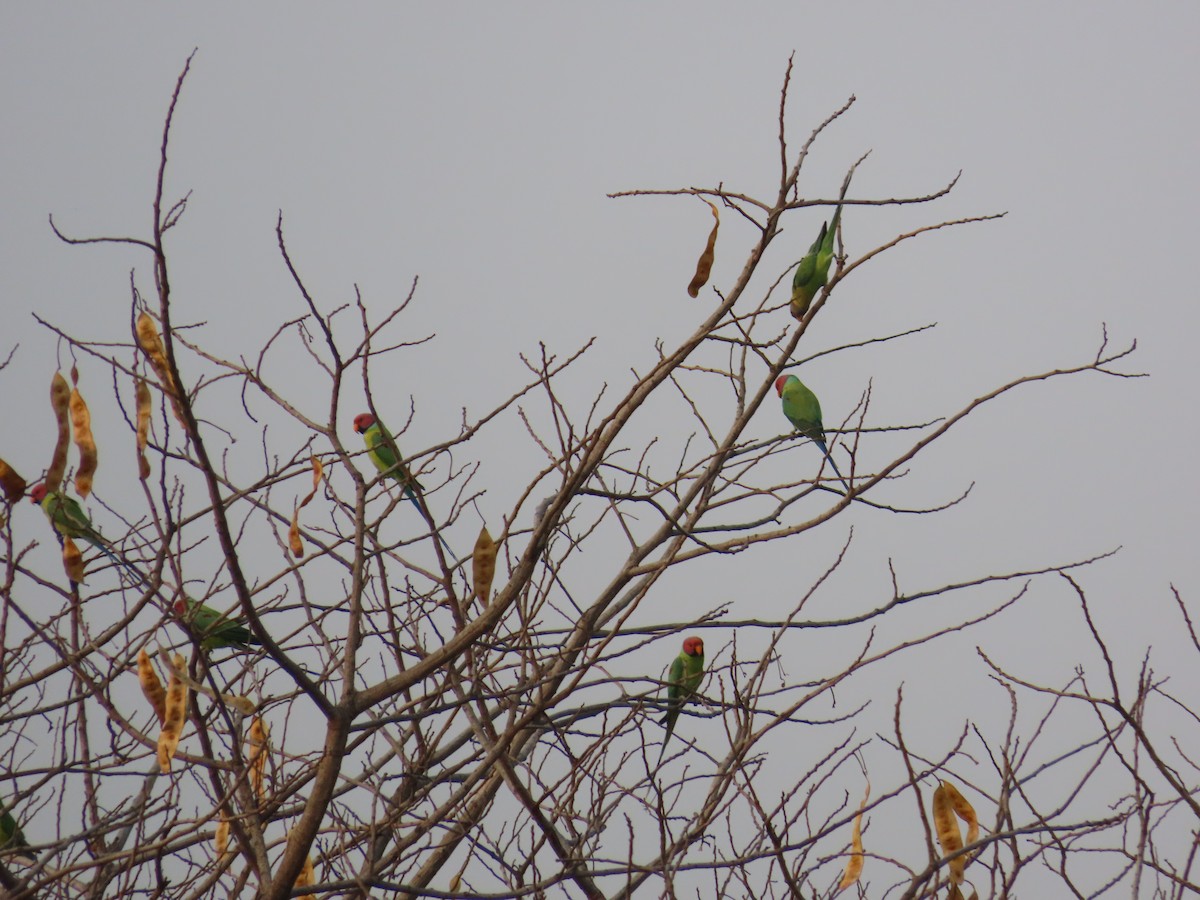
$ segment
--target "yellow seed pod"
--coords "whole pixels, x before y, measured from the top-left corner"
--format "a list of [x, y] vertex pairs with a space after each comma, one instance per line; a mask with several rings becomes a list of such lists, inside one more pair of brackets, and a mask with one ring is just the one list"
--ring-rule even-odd
[[296, 507], [289, 531], [289, 546], [294, 556], [298, 558], [303, 557], [303, 546], [299, 532], [299, 511], [309, 504], [315, 496], [319, 486], [323, 471], [323, 466], [319, 459], [313, 455], [311, 460], [313, 475], [313, 483], [312, 490]]
[[473, 550], [472, 559], [472, 581], [476, 597], [485, 605], [489, 602], [491, 594], [491, 587], [495, 573], [498, 548], [485, 526], [481, 530]]
[[942, 786], [946, 791], [946, 795], [951, 807], [957, 816], [967, 824], [967, 834], [963, 846], [971, 844], [978, 840], [980, 831], [975, 811], [971, 805], [951, 782], [942, 782]]
[[251, 724], [247, 739], [249, 747], [247, 754], [247, 760], [249, 767], [249, 779], [256, 796], [261, 800], [264, 796], [265, 769], [267, 760], [267, 752], [269, 729], [260, 717], [255, 717]]
[[186, 421], [179, 403], [179, 393], [170, 369], [164, 347], [153, 319], [149, 314], [144, 311], [138, 315], [136, 330], [138, 342], [159, 378], [162, 387], [171, 403], [172, 411], [179, 423], [186, 428]]
[[156, 367], [166, 364], [166, 356], [164, 347], [153, 319], [147, 312], [143, 311], [139, 315], [136, 322], [136, 332], [139, 345], [150, 361]]
[[697, 263], [695, 274], [687, 289], [690, 296], [694, 298], [698, 296], [700, 290], [707, 282], [710, 276], [715, 256], [715, 247], [719, 226], [719, 215], [717, 207], [712, 203], [705, 200], [712, 212], [715, 222], [708, 239], [707, 244]]
[[5, 498], [9, 504], [14, 504], [23, 498], [27, 485], [26, 481], [2, 459], [0, 459], [0, 490], [3, 490]]
[[861, 836], [863, 814], [870, 795], [870, 786], [868, 782], [864, 796], [853, 822], [851, 840], [851, 853], [842, 878], [835, 893], [839, 892], [857, 882], [861, 875], [864, 865], [864, 849]]
[[214, 847], [218, 859], [227, 853], [230, 829], [230, 822], [223, 813], [215, 829], [214, 838]]
[[[961, 834], [946, 782], [942, 782], [935, 791], [933, 797], [933, 822], [943, 856], [948, 856], [962, 849], [963, 843]], [[956, 885], [962, 882], [966, 861], [964, 857], [960, 856], [948, 862], [952, 883]]]
[[139, 469], [139, 478], [144, 481], [152, 473], [145, 452], [148, 445], [151, 416], [151, 392], [143, 379], [137, 377], [135, 388], [137, 443], [137, 453]]
[[165, 723], [166, 715], [166, 693], [146, 651], [143, 647], [139, 652], [137, 662], [139, 681], [144, 695], [150, 704], [161, 726]]
[[[294, 883], [294, 887], [298, 888], [310, 886], [315, 883], [315, 869], [310, 855], [305, 858], [304, 863]], [[300, 900], [315, 900], [314, 895], [311, 894], [301, 895]]]
[[165, 716], [158, 740], [157, 753], [161, 773], [168, 773], [180, 739], [186, 716], [188, 689], [179, 673], [186, 663], [182, 655], [175, 654], [166, 692]]
[[70, 537], [65, 537], [63, 541], [63, 561], [64, 569], [71, 582], [84, 583], [84, 569], [81, 551]]
[[48, 492], [59, 491], [66, 468], [69, 443], [69, 409], [71, 392], [67, 382], [60, 372], [56, 372], [52, 379], [50, 394], [51, 406], [56, 418], [58, 429], [58, 436], [51, 462], [46, 475], [45, 484]]
[[73, 439], [80, 455], [80, 459], [75, 478], [75, 489], [81, 498], [86, 498], [91, 491], [94, 474], [98, 465], [98, 456], [95, 442], [90, 423], [90, 412], [79, 390], [76, 386], [71, 392], [69, 402], [70, 417], [73, 429]]

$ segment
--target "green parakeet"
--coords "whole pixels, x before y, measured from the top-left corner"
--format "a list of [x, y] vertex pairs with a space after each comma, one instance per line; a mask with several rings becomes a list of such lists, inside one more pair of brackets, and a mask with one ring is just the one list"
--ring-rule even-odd
[[[662, 721], [666, 728], [666, 733], [663, 740], [663, 751], [673, 731], [682, 707], [698, 688], [704, 676], [704, 641], [698, 636], [692, 635], [684, 639], [681, 652], [672, 662], [668, 675], [668, 688], [667, 695], [668, 711]], [[662, 754], [660, 750], [660, 762]]]
[[19, 824], [10, 812], [0, 803], [0, 853], [19, 851], [17, 855], [25, 857], [31, 860], [36, 860], [36, 854], [30, 849]]
[[92, 525], [89, 519], [77, 501], [63, 493], [56, 491], [48, 491], [44, 483], [40, 483], [30, 490], [30, 500], [41, 507], [56, 531], [62, 536], [84, 541], [98, 549], [112, 561], [129, 572], [140, 582], [145, 582], [140, 573], [110, 548], [109, 543]]
[[[421, 487], [402, 460], [398, 460], [392, 448], [394, 441], [385, 427], [371, 413], [367, 412], [356, 416], [353, 423], [354, 430], [363, 435], [370, 459], [380, 473], [390, 476], [398, 482], [402, 489], [404, 495], [414, 506], [424, 519], [425, 514], [415, 492]], [[451, 558], [456, 556], [444, 538], [438, 532], [437, 537]]]
[[839, 478], [849, 491], [849, 487], [829, 452], [826, 444], [819, 401], [815, 394], [794, 375], [780, 375], [775, 382], [775, 386], [782, 400], [782, 408], [785, 415], [794, 427], [802, 434], [812, 440], [825, 456]]
[[829, 270], [834, 254], [834, 242], [842, 209], [839, 203], [831, 222], [823, 223], [820, 233], [798, 265], [794, 274], [790, 304], [791, 315], [799, 321], [807, 312], [812, 301], [822, 287], [827, 283]]
[[185, 624], [189, 625], [201, 642], [203, 650], [211, 650], [223, 647], [233, 647], [246, 649], [261, 642], [238, 620], [229, 618], [206, 605], [190, 599], [178, 599], [174, 605], [174, 611]]
[[408, 469], [393, 451], [394, 441], [389, 442], [390, 436], [385, 427], [369, 412], [356, 415], [353, 425], [355, 431], [363, 435], [370, 459], [380, 473], [394, 478], [401, 486], [404, 495], [421, 511], [414, 489], [420, 489], [420, 484], [414, 479]]

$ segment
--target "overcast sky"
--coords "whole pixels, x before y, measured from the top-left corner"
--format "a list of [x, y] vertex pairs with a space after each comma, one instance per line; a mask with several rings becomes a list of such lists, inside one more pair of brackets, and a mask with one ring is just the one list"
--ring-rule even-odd
[[[0, 11], [0, 354], [21, 345], [0, 383], [5, 430], [0, 454], [25, 472], [43, 466], [44, 444], [25, 442], [26, 424], [51, 428], [43, 392], [55, 365], [56, 339], [32, 320], [31, 310], [93, 340], [128, 340], [129, 271], [152, 293], [148, 257], [123, 247], [65, 247], [49, 231], [48, 213], [71, 235], [147, 235], [166, 102], [188, 54], [198, 48], [175, 118], [167, 195], [192, 197], [169, 246], [179, 321], [206, 322], [209, 346], [229, 357], [253, 353], [281, 322], [303, 311], [275, 247], [274, 224], [281, 209], [292, 255], [324, 309], [352, 300], [354, 284], [380, 316], [421, 281], [405, 327], [438, 339], [411, 353], [395, 376], [395, 419], [417, 403], [408, 445], [427, 446], [453, 433], [464, 404], [477, 413], [511, 393], [526, 377], [518, 358], [543, 342], [566, 354], [594, 335], [599, 341], [571, 384], [586, 404], [601, 384], [627, 385], [630, 366], [645, 370], [660, 336], [670, 345], [691, 331], [712, 298], [692, 300], [683, 292], [712, 219], [690, 198], [607, 199], [616, 190], [717, 185], [765, 198], [774, 197], [778, 96], [789, 53], [797, 53], [788, 116], [793, 147], [852, 94], [858, 102], [817, 144], [799, 185], [802, 197], [834, 197], [848, 166], [869, 149], [850, 194], [878, 198], [929, 194], [964, 172], [952, 195], [930, 206], [848, 209], [842, 232], [852, 258], [911, 228], [964, 216], [1007, 211], [1005, 219], [923, 236], [873, 262], [840, 287], [801, 345], [801, 354], [934, 321], [939, 328], [891, 348], [830, 358], [805, 369], [830, 422], [839, 422], [870, 382], [878, 425], [944, 416], [1013, 376], [1083, 363], [1097, 352], [1104, 322], [1113, 346], [1139, 345], [1125, 369], [1151, 375], [1131, 382], [1088, 375], [1020, 390], [920, 457], [900, 494], [909, 502], [942, 503], [976, 482], [970, 501], [942, 517], [900, 519], [860, 512], [830, 528], [823, 549], [840, 546], [852, 522], [865, 584], [886, 588], [889, 556], [912, 590], [972, 575], [1064, 562], [1124, 546], [1118, 556], [1082, 574], [1106, 630], [1124, 636], [1132, 660], [1149, 644], [1169, 647], [1169, 583], [1198, 598], [1195, 339], [1200, 321], [1193, 277], [1196, 237], [1200, 7], [1193, 3], [870, 4], [368, 4], [5, 4]], [[1010, 626], [1013, 641], [1068, 673], [1077, 614], [1066, 590], [1050, 590]], [[772, 280], [800, 255], [827, 212], [794, 213], [763, 265]], [[726, 215], [712, 284], [730, 288], [752, 243], [748, 228]], [[96, 490], [110, 500], [132, 468], [131, 454], [106, 456]], [[516, 498], [501, 465], [482, 471], [497, 520]], [[480, 453], [534, 454], [516, 422]], [[710, 578], [701, 608], [741, 599], [734, 583]], [[760, 437], [786, 430], [771, 401]]]

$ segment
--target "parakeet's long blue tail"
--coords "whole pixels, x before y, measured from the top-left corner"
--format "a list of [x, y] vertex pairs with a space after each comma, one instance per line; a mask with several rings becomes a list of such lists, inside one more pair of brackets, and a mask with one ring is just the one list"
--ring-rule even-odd
[[[405, 485], [403, 488], [403, 495], [413, 504], [421, 518], [425, 519], [425, 514], [417, 497], [415, 492], [411, 486]], [[435, 528], [435, 534], [450, 558], [450, 562], [456, 562], [458, 558], [441, 534]]]
[[837, 476], [847, 491], [851, 490], [850, 486], [838, 468], [824, 441], [820, 440], [814, 440], [814, 444], [819, 448], [826, 458]]
[[89, 538], [88, 542], [98, 549], [116, 565], [127, 572], [138, 584], [148, 584], [147, 579], [133, 565], [128, 562], [103, 542]]

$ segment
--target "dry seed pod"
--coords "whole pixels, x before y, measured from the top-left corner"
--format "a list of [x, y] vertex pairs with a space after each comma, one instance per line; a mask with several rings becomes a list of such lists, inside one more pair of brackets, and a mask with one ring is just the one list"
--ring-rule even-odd
[[951, 782], [942, 782], [942, 786], [946, 791], [947, 797], [955, 814], [967, 824], [967, 833], [964, 846], [971, 844], [978, 840], [980, 830], [975, 810]]
[[73, 439], [80, 455], [80, 459], [75, 478], [75, 489], [81, 498], [85, 498], [91, 493], [93, 477], [98, 465], [98, 455], [90, 424], [90, 412], [79, 390], [76, 386], [70, 393], [69, 407], [73, 431]]
[[184, 667], [185, 661], [182, 655], [176, 654], [173, 660], [166, 694], [166, 712], [157, 747], [158, 762], [162, 773], [168, 773], [171, 769], [171, 761], [175, 754], [185, 721], [188, 696], [188, 689], [178, 672]]
[[0, 459], [0, 487], [8, 503], [14, 504], [23, 498], [27, 485], [26, 481], [2, 459]]
[[139, 476], [142, 481], [146, 480], [152, 472], [145, 452], [148, 445], [149, 431], [151, 420], [151, 392], [143, 379], [137, 377], [135, 389], [137, 440], [137, 453], [139, 468]]
[[313, 472], [313, 486], [311, 491], [299, 504], [295, 509], [293, 519], [289, 531], [289, 546], [294, 556], [298, 558], [303, 556], [303, 547], [299, 532], [299, 512], [312, 501], [318, 489], [323, 470], [320, 460], [313, 456], [311, 460]]
[[249, 779], [256, 796], [261, 800], [264, 796], [264, 785], [269, 729], [260, 717], [255, 717], [251, 725], [247, 740], [249, 747], [247, 755], [247, 760], [249, 767]]
[[851, 853], [842, 878], [835, 893], [840, 892], [859, 880], [864, 866], [864, 851], [861, 833], [862, 818], [870, 795], [870, 786], [868, 782], [864, 796], [852, 825], [851, 848]]
[[230, 822], [222, 812], [222, 814], [214, 832], [214, 847], [216, 855], [219, 859], [227, 853], [230, 828]]
[[715, 247], [719, 226], [719, 215], [717, 207], [712, 203], [705, 200], [712, 212], [715, 222], [708, 239], [706, 247], [698, 260], [694, 276], [687, 289], [690, 296], [694, 298], [698, 296], [700, 290], [707, 282], [710, 276], [715, 256]]
[[52, 460], [46, 474], [45, 483], [48, 492], [54, 492], [59, 490], [66, 469], [69, 440], [69, 422], [70, 388], [60, 372], [56, 372], [52, 380], [50, 392], [51, 406], [56, 418], [58, 429], [58, 436]]
[[166, 714], [166, 693], [146, 651], [143, 647], [139, 652], [137, 662], [139, 681], [144, 695], [152, 707], [161, 726], [165, 722]]
[[484, 606], [490, 601], [491, 589], [496, 567], [497, 546], [484, 525], [474, 547], [472, 557], [472, 581], [476, 596]]
[[180, 424], [186, 428], [186, 422], [179, 404], [179, 394], [167, 360], [164, 347], [153, 319], [149, 314], [144, 311], [137, 316], [136, 331], [139, 345], [147, 357], [159, 378], [162, 387], [170, 401], [173, 413]]
[[[298, 888], [310, 886], [315, 882], [315, 869], [310, 855], [305, 858], [304, 863], [294, 883], [294, 887]], [[311, 894], [302, 895], [298, 900], [315, 900], [314, 895]]]
[[63, 541], [63, 559], [64, 569], [68, 577], [73, 583], [84, 583], [84, 569], [81, 551], [70, 537], [65, 537]]
[[[933, 797], [933, 821], [943, 856], [947, 857], [961, 850], [964, 845], [946, 782], [942, 782], [935, 791]], [[962, 882], [966, 861], [964, 857], [960, 856], [948, 861], [952, 884], [956, 885]]]

